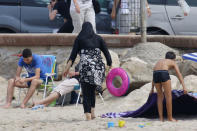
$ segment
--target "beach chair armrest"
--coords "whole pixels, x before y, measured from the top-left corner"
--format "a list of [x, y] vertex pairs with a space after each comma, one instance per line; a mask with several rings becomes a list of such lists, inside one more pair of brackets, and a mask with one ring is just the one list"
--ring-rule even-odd
[[55, 73], [46, 73], [44, 74], [48, 77], [49, 76], [55, 76], [57, 74]]

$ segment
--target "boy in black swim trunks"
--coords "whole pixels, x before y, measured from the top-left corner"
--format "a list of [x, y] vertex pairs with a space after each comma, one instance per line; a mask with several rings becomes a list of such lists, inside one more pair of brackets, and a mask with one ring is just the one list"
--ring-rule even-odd
[[[166, 59], [162, 59], [157, 62], [154, 68], [153, 77], [152, 88], [151, 93], [155, 92], [154, 91], [154, 86], [156, 87], [157, 93], [157, 102], [159, 117], [162, 122], [163, 120], [163, 101], [164, 97], [165, 94], [167, 112], [168, 121], [176, 121], [172, 116], [172, 101], [171, 86], [171, 82], [170, 77], [168, 71], [170, 69], [175, 69], [175, 70], [180, 82], [182, 85], [184, 93], [187, 93], [183, 79], [183, 78], [176, 63], [175, 64], [176, 54], [175, 56], [174, 52], [167, 52], [165, 58]], [[164, 92], [163, 91], [164, 89]], [[164, 95], [163, 94], [164, 93]]]

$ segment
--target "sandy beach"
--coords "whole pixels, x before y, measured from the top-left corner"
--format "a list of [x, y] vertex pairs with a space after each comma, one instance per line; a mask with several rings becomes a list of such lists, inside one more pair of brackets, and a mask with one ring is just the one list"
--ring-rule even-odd
[[[69, 105], [62, 107], [46, 107], [43, 109], [31, 110], [31, 108], [21, 109], [17, 107], [17, 101], [15, 100], [13, 101], [12, 108], [8, 109], [4, 109], [0, 108], [0, 114], [1, 118], [0, 123], [0, 131], [35, 131], [39, 130], [44, 131], [76, 131], [80, 130], [87, 131], [95, 131], [120, 130], [124, 131], [139, 130], [162, 131], [184, 131], [197, 130], [196, 122], [197, 122], [196, 116], [185, 116], [175, 117], [179, 122], [170, 122], [166, 121], [164, 122], [160, 122], [159, 119], [134, 118], [112, 118], [114, 119], [106, 118], [101, 118], [98, 116], [108, 112], [114, 112], [131, 111], [137, 109], [145, 103], [148, 97], [151, 85], [150, 83], [143, 86], [143, 87], [132, 92], [128, 95], [123, 97], [113, 97], [105, 90], [104, 95], [105, 102], [104, 106], [101, 100], [97, 95], [96, 112], [97, 118], [91, 121], [85, 121], [83, 113], [83, 109], [81, 104], [77, 107], [74, 105]], [[0, 89], [0, 105], [2, 105], [5, 101], [7, 83], [6, 79], [1, 78], [0, 81], [1, 82]], [[124, 120], [126, 123], [125, 127], [120, 128], [118, 125], [118, 120]], [[107, 125], [108, 122], [115, 122], [115, 127], [108, 128]], [[36, 98], [36, 93], [33, 99], [41, 99], [38, 97]], [[17, 89], [15, 90], [15, 97], [17, 93]], [[144, 127], [139, 127], [140, 125], [144, 125]], [[31, 99], [28, 103], [31, 104]]]

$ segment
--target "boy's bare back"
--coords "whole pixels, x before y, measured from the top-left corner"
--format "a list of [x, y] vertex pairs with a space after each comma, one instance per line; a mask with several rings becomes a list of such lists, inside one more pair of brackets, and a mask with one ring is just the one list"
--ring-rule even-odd
[[158, 61], [154, 67], [153, 71], [154, 69], [154, 71], [159, 70], [168, 70], [174, 68], [175, 68], [176, 64], [174, 60], [168, 59], [162, 59]]

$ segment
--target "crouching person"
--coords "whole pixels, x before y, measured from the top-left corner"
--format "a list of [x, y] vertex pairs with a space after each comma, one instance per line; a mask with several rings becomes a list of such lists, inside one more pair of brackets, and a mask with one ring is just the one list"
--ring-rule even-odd
[[[36, 88], [40, 86], [40, 84], [42, 84], [45, 79], [45, 73], [44, 68], [42, 64], [42, 60], [40, 55], [34, 54], [33, 55], [30, 49], [24, 49], [22, 53], [22, 57], [19, 60], [15, 78], [13, 78], [8, 81], [7, 93], [6, 104], [2, 107], [7, 108], [9, 108], [11, 105], [12, 100], [14, 92], [14, 87], [23, 88], [29, 88], [29, 89], [23, 101], [20, 106], [21, 108], [25, 108], [27, 103], [34, 93]], [[28, 73], [28, 78], [21, 78], [20, 76], [23, 67], [25, 68]]]

